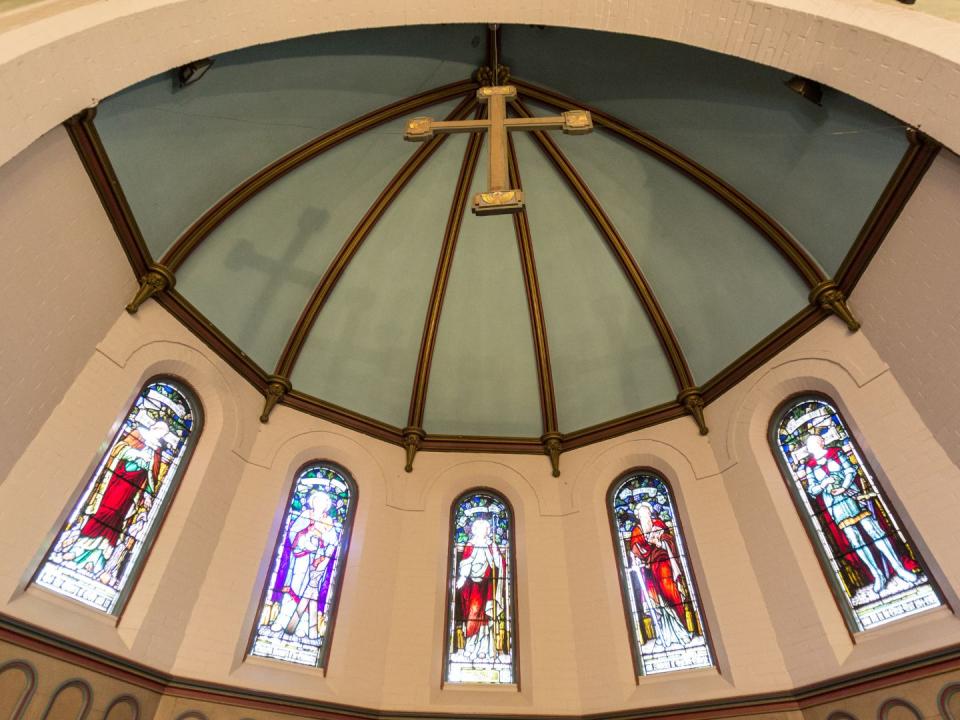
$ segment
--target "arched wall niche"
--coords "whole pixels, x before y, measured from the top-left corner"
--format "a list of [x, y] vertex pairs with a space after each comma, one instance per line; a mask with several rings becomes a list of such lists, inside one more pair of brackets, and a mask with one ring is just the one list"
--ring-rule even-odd
[[[539, 5], [506, 5], [494, 8], [457, 4], [400, 8], [381, 0], [366, 0], [348, 11], [332, 2], [308, 4], [285, 0], [269, 14], [254, 0], [220, 0], [198, 12], [199, 1], [152, 0], [134, 10], [93, 5], [72, 7], [70, 23], [59, 22], [57, 5], [22, 15], [21, 28], [15, 15], [3, 43], [9, 49], [6, 62], [0, 63], [0, 84], [23, 100], [0, 136], [0, 164], [6, 161], [51, 127], [98, 100], [147, 77], [191, 61], [246, 46], [301, 35], [378, 26], [456, 22], [506, 22], [602, 29], [673, 40], [746, 58], [818, 80], [860, 98], [926, 130], [955, 150], [960, 149], [960, 131], [952, 121], [960, 101], [960, 52], [950, 38], [950, 21], [871, 3], [819, 3], [814, 0], [748, 1], [734, 11], [706, 0], [686, 0], [678, 5], [632, 7], [600, 5], [586, 7], [571, 0], [555, 0]], [[35, 86], [35, 77], [49, 77], [54, 86]], [[925, 91], [923, 79], [939, 84], [938, 92]], [[204, 23], [209, 17], [218, 17], [216, 33]]]
[[[178, 648], [194, 598], [179, 591], [185, 583], [200, 584], [203, 574], [200, 559], [215, 546], [224, 514], [221, 509], [236, 487], [233, 481], [240, 459], [235, 453], [238, 425], [235, 395], [220, 368], [199, 349], [164, 337], [170, 318], [158, 307], [148, 323], [120, 317], [22, 456], [0, 489], [0, 501], [12, 507], [30, 507], [32, 520], [11, 518], [10, 541], [23, 546], [18, 567], [4, 567], [8, 603], [5, 612], [112, 651], [149, 657], [149, 662], [159, 667], [170, 667]], [[204, 412], [204, 425], [142, 570], [119, 622], [85, 608], [66, 613], [63, 608], [77, 605], [27, 584], [57, 533], [109, 441], [143, 384], [155, 375], [179, 378], [194, 392]], [[35, 489], [37, 477], [45, 477], [45, 501], [38, 504]], [[51, 448], [57, 449], [57, 472], [52, 475], [49, 470]]]
[[[845, 668], [850, 672], [896, 653], [897, 643], [920, 636], [933, 640], [941, 631], [940, 642], [952, 642], [953, 626], [937, 624], [951, 612], [942, 608], [892, 623], [886, 628], [852, 636], [847, 629], [815, 551], [803, 527], [769, 441], [769, 427], [779, 407], [792, 395], [824, 394], [839, 409], [921, 555], [929, 559], [931, 572], [943, 589], [948, 605], [955, 606], [956, 591], [947, 580], [954, 565], [949, 543], [929, 517], [937, 515], [931, 481], [941, 491], [953, 494], [946, 477], [957, 478], [957, 471], [930, 433], [891, 373], [884, 367], [864, 336], [837, 337], [832, 346], [840, 351], [817, 351], [821, 343], [841, 329], [827, 322], [755, 373], [715, 403], [714, 417], [727, 417], [724, 482], [749, 548], [752, 567], [762, 587], [787, 666], [796, 682]], [[911, 468], [907, 460], [918, 455], [932, 458], [928, 465]]]
[[[613, 697], [619, 706], [642, 706], [655, 691], [660, 703], [682, 702], [692, 686], [719, 698], [753, 686], [757, 675], [744, 667], [741, 660], [729, 654], [726, 640], [740, 636], [752, 637], [753, 659], [775, 677], [784, 663], [767, 616], [763, 595], [750, 574], [725, 572], [727, 568], [749, 565], [745, 542], [715, 463], [704, 457], [702, 451], [709, 448], [689, 418], [680, 418], [655, 428], [580, 451], [590, 455], [576, 475], [573, 500], [580, 511], [564, 518], [565, 549], [576, 591], [571, 593], [573, 617], [596, 616], [596, 622], [574, 624], [575, 647], [586, 655], [603, 654], [616, 664], [600, 676], [580, 675], [578, 682], [585, 709], [591, 712], [609, 708]], [[691, 569], [697, 581], [704, 620], [709, 628], [717, 667], [636, 678], [619, 577], [619, 560], [614, 546], [608, 509], [608, 493], [614, 481], [639, 468], [648, 468], [665, 479], [671, 487], [684, 534]], [[785, 673], [777, 682], [790, 682]]]
[[103, 715], [104, 720], [140, 720], [140, 707], [138, 701], [132, 695], [123, 695], [117, 697], [109, 703]]
[[86, 681], [79, 679], [74, 679], [63, 683], [55, 690], [43, 713], [41, 720], [86, 720], [89, 712], [93, 697], [92, 690]]
[[858, 720], [858, 718], [854, 715], [845, 711], [836, 711], [831, 713], [827, 716], [827, 720]]
[[37, 681], [37, 673], [32, 665], [24, 661], [15, 660], [0, 664], [0, 720], [19, 720], [24, 714], [36, 689]]
[[[557, 679], [548, 677], [552, 658], [546, 657], [551, 651], [549, 633], [538, 627], [530, 606], [537, 602], [533, 585], [541, 581], [542, 569], [530, 561], [531, 545], [541, 545], [561, 523], [560, 518], [541, 515], [537, 494], [529, 478], [507, 464], [489, 460], [465, 460], [451, 466], [434, 478], [424, 495], [424, 516], [419, 521], [429, 523], [429, 531], [423, 534], [425, 541], [438, 549], [430, 563], [433, 577], [429, 586], [424, 588], [431, 594], [430, 603], [435, 621], [431, 623], [430, 700], [443, 706], [454, 696], [460, 702], [490, 703], [497, 708], [513, 708], [519, 711], [532, 705], [534, 688], [540, 693], [542, 684], [548, 689], [559, 684]], [[445, 647], [447, 640], [447, 613], [452, 512], [457, 501], [472, 490], [491, 491], [502, 498], [510, 510], [513, 522], [514, 600], [514, 639], [515, 667], [519, 682], [513, 691], [506, 688], [493, 694], [486, 688], [468, 685], [440, 685], [444, 673]], [[567, 611], [560, 602], [556, 611], [562, 615]], [[556, 647], [556, 652], [566, 655], [566, 648]], [[569, 673], [569, 663], [566, 670], [557, 670], [562, 676]]]
[[919, 709], [912, 703], [902, 698], [890, 698], [882, 703], [877, 712], [877, 720], [923, 720], [923, 715]]
[[952, 682], [945, 685], [938, 694], [937, 701], [938, 708], [943, 718], [947, 720], [960, 720], [960, 683]]

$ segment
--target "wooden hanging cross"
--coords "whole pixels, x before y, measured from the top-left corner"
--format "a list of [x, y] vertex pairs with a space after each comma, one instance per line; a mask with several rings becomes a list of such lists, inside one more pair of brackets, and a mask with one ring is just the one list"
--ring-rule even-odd
[[572, 110], [564, 112], [559, 116], [520, 118], [506, 118], [506, 102], [516, 97], [516, 88], [511, 85], [481, 87], [477, 90], [478, 102], [488, 105], [487, 119], [451, 121], [436, 121], [428, 117], [414, 117], [407, 122], [404, 137], [407, 141], [425, 141], [440, 133], [489, 132], [489, 173], [488, 190], [477, 194], [474, 198], [472, 210], [478, 215], [506, 214], [519, 212], [524, 206], [522, 190], [511, 187], [508, 170], [508, 131], [531, 131], [561, 129], [565, 134], [577, 135], [588, 133], [593, 129], [591, 113], [585, 110]]

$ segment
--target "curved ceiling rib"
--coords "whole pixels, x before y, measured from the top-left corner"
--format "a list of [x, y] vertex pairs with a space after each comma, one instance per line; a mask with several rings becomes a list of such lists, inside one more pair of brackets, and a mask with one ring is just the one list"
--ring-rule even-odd
[[[546, 327], [530, 228], [526, 207], [513, 217], [531, 324], [540, 390], [541, 412], [543, 423], [543, 440], [546, 452], [550, 455], [555, 478], [559, 476], [559, 452], [561, 447], [556, 396], [552, 373]], [[514, 143], [508, 136], [509, 170], [512, 188], [523, 189]]]
[[[407, 427], [403, 431], [404, 445], [407, 453], [405, 470], [412, 471], [414, 457], [424, 437], [423, 420], [431, 365], [443, 303], [460, 229], [469, 197], [469, 191], [472, 183], [484, 137], [483, 133], [472, 133], [468, 141], [455, 187], [439, 255], [423, 328], [409, 407]], [[482, 116], [482, 110], [477, 110], [476, 118]]]
[[[627, 276], [651, 323], [666, 354], [680, 392], [695, 387], [695, 381], [679, 342], [639, 265], [605, 212], [590, 190], [554, 141], [541, 130], [531, 133], [539, 147], [561, 175], [595, 223]], [[520, 100], [511, 103], [521, 117], [534, 116]]]
[[590, 107], [552, 91], [518, 79], [512, 79], [511, 83], [518, 87], [521, 96], [564, 110], [580, 108], [589, 110], [596, 124], [618, 135], [630, 143], [680, 171], [715, 195], [753, 226], [782, 254], [810, 288], [828, 280], [827, 275], [807, 251], [778, 223], [742, 193], [702, 166], [656, 138], [635, 128], [600, 110]]
[[[437, 135], [431, 140], [417, 148], [384, 189], [348, 237], [321, 279], [300, 316], [278, 360], [274, 374], [277, 378], [288, 379], [305, 341], [327, 299], [352, 258], [370, 232], [406, 184], [446, 139], [447, 135]], [[477, 102], [473, 96], [468, 96], [449, 114], [447, 119], [463, 119], [473, 110]]]
[[436, 104], [473, 91], [478, 85], [471, 79], [436, 88], [382, 107], [328, 132], [292, 151], [265, 167], [236, 187], [208, 210], [179, 237], [160, 260], [160, 265], [174, 273], [203, 240], [208, 236], [235, 210], [270, 185], [299, 166], [337, 145], [378, 126], [427, 106]]

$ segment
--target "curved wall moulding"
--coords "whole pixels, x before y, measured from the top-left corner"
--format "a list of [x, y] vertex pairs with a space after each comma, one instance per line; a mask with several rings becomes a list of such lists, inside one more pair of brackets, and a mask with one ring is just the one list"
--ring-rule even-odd
[[[793, 197], [771, 194], [722, 157], [692, 160], [707, 147], [672, 132], [670, 100], [653, 100], [613, 72], [594, 89], [580, 69], [559, 74], [538, 60], [558, 41], [591, 47], [609, 41], [605, 33], [506, 26], [487, 35], [487, 52], [456, 46], [448, 83], [403, 97], [369, 108], [283, 153], [237, 183], [199, 216], [185, 217], [186, 229], [176, 238], [155, 236], [155, 214], [125, 159], [122, 171], [113, 169], [111, 147], [134, 147], [143, 140], [132, 117], [149, 129], [151, 115], [168, 102], [216, 108], [247, 66], [254, 86], [258, 69], [239, 51], [218, 61], [202, 79], [171, 100], [155, 79], [101, 103], [107, 112], [88, 111], [65, 123], [141, 284], [129, 311], [153, 297], [264, 394], [263, 423], [282, 404], [403, 447], [409, 472], [419, 451], [485, 451], [544, 454], [558, 477], [562, 452], [686, 415], [707, 434], [711, 403], [756, 368], [832, 314], [855, 332], [861, 325], [847, 298], [940, 148], [935, 140], [827, 87], [820, 108], [789, 92], [778, 72], [742, 61], [640, 38], [618, 39], [615, 54], [680, 59], [708, 75], [711, 63], [723, 63], [727, 107], [737, 108], [738, 76], [819, 153], [801, 159], [807, 184], [782, 176]], [[505, 171], [528, 200], [511, 221], [471, 217], [465, 206], [484, 180], [476, 167], [490, 152], [485, 133], [473, 132], [466, 141], [437, 134], [410, 153], [391, 129], [415, 113], [443, 114], [466, 125], [484, 120], [487, 105], [477, 106], [477, 89], [494, 83], [491, 67], [498, 68], [496, 81], [516, 94], [504, 111], [519, 124], [556, 111], [587, 110], [595, 132], [573, 139], [541, 131], [511, 134]], [[817, 214], [835, 214], [830, 197], [810, 189], [828, 172], [858, 197], [863, 224], [821, 243]], [[398, 170], [387, 176], [376, 165], [326, 194], [340, 198], [318, 209], [299, 208], [297, 185], [322, 165], [330, 178], [361, 164], [352, 147]], [[302, 217], [288, 254], [272, 257], [260, 216], [273, 206]], [[768, 287], [721, 310], [711, 268], [733, 273], [721, 286], [747, 287], [735, 274], [752, 265]], [[573, 371], [584, 349], [569, 339], [582, 325], [584, 336], [603, 331], [590, 351], [614, 359], [606, 377], [588, 378]], [[264, 285], [260, 300], [224, 300], [252, 279]], [[537, 399], [491, 421], [491, 409], [512, 407], [490, 393]], [[396, 233], [430, 217], [438, 224], [419, 228], [420, 246]], [[563, 283], [593, 292], [592, 300], [568, 303]], [[402, 46], [405, 32], [454, 33], [438, 28], [381, 30]], [[697, 133], [733, 143], [723, 130], [698, 119]], [[868, 172], [836, 163], [845, 154], [870, 158]], [[356, 53], [367, 42], [359, 31], [336, 36]], [[678, 280], [677, 256], [706, 273]], [[674, 195], [690, 212], [660, 216]], [[629, 301], [597, 299], [612, 282]], [[503, 322], [483, 318], [498, 302], [506, 309]], [[504, 284], [485, 296], [484, 272]], [[456, 402], [477, 417], [450, 420]], [[346, 367], [366, 368], [365, 381], [349, 376]], [[463, 340], [472, 332], [486, 341], [474, 348]], [[370, 315], [357, 314], [369, 289]], [[504, 231], [512, 237], [510, 251], [499, 244]], [[640, 121], [672, 136], [661, 140]], [[720, 348], [738, 332], [746, 341]], [[685, 315], [684, 307], [698, 307], [703, 316]], [[849, 151], [834, 142], [851, 137]], [[389, 90], [389, 78], [372, 83]], [[395, 57], [398, 77], [407, 71]], [[575, 280], [563, 264], [582, 274]], [[484, 248], [475, 238], [490, 235]]]

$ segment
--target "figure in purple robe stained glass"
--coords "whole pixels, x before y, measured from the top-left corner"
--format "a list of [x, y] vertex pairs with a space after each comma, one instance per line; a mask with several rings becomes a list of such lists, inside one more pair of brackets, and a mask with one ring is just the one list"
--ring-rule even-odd
[[843, 603], [854, 630], [860, 631], [940, 605], [939, 595], [924, 569], [922, 560], [909, 541], [836, 409], [822, 397], [806, 397], [791, 403], [779, 414], [774, 430], [778, 458], [826, 565], [836, 593]]
[[283, 525], [250, 653], [254, 655], [314, 666], [324, 665], [341, 565], [348, 537], [352, 495], [350, 482], [339, 472], [328, 465], [312, 465], [299, 474]]

